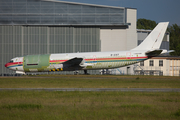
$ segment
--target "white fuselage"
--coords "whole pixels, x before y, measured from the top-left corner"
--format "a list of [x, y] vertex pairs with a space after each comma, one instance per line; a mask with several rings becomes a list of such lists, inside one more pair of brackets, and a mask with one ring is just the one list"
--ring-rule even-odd
[[[77, 58], [83, 58], [82, 62], [80, 63], [79, 64], [80, 67], [76, 67], [70, 70], [84, 70], [103, 69], [107, 69], [116, 68], [133, 64], [138, 62], [143, 61], [147, 59], [147, 57], [145, 54], [146, 51], [114, 51], [112, 52], [93, 52], [75, 53], [55, 54], [49, 54], [48, 61], [48, 65], [44, 65], [40, 66], [37, 66], [41, 64], [44, 64], [42, 59], [40, 57], [38, 61], [33, 63], [33, 64], [37, 63], [39, 64], [37, 65], [32, 65], [31, 67], [30, 67], [26, 65], [27, 60], [30, 61], [30, 58], [27, 59], [26, 56], [22, 57], [17, 57], [11, 60], [14, 60], [14, 62], [9, 64], [7, 67], [12, 70], [24, 72], [40, 72], [49, 71], [55, 69], [55, 65], [59, 65], [60, 64], [76, 57]], [[33, 57], [36, 55], [30, 55], [27, 57]], [[66, 71], [70, 71], [69, 69]]]
[[[62, 62], [73, 58], [76, 57], [82, 58], [84, 59], [81, 64], [82, 64], [83, 67], [83, 63], [85, 67], [81, 68], [84, 69], [105, 69], [116, 68], [132, 64], [142, 61], [146, 60], [147, 58], [147, 56], [145, 54], [146, 51], [115, 51], [111, 52], [95, 52], [79, 53], [75, 53], [57, 54], [51, 54], [50, 57], [50, 63], [53, 63], [53, 61], [62, 61]], [[87, 67], [90, 66], [92, 67]]]

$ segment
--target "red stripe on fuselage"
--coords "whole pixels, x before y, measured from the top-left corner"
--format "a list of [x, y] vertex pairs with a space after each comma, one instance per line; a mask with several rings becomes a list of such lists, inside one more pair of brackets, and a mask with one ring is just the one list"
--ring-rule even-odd
[[[146, 57], [128, 57], [114, 58], [95, 58], [98, 60], [113, 60], [126, 59], [143, 59], [144, 58], [145, 59], [149, 57], [144, 56]], [[94, 59], [86, 59], [84, 60], [91, 61], [93, 60], [94, 62]]]
[[[149, 57], [145, 56], [143, 57], [131, 57], [125, 58], [127, 57], [115, 58], [96, 58], [96, 60], [94, 59], [84, 59], [87, 61], [92, 61], [105, 60], [116, 60], [129, 59], [145, 59]], [[68, 61], [68, 59], [66, 60], [50, 60], [50, 63], [53, 62], [51, 63], [56, 62], [61, 62], [59, 63], [63, 62]]]
[[10, 63], [11, 62], [7, 63], [7, 66], [11, 66], [19, 64], [23, 64], [23, 62], [16, 62]]

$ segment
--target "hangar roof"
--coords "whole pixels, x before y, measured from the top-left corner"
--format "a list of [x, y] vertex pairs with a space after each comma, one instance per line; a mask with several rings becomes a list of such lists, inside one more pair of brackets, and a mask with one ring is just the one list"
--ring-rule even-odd
[[0, 2], [0, 25], [32, 25], [65, 26], [88, 26], [109, 27], [126, 27], [131, 23], [127, 23], [126, 18], [127, 20], [127, 13], [126, 8], [122, 7], [118, 7], [99, 5], [88, 4], [82, 3], [68, 2], [56, 0], [3, 0], [1, 1]]
[[80, 5], [85, 5], [89, 6], [102, 7], [115, 8], [123, 8], [124, 10], [124, 7], [108, 6], [104, 5], [101, 5], [91, 4], [85, 3], [71, 2], [58, 0], [40, 0], [43, 1], [48, 1], [57, 2], [66, 3]]

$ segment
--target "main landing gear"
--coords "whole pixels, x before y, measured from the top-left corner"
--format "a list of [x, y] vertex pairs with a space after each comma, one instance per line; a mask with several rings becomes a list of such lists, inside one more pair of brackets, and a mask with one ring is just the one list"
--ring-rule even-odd
[[84, 70], [84, 75], [89, 75], [89, 73], [87, 73], [87, 70]]
[[[89, 73], [87, 73], [87, 70], [84, 70], [84, 75], [89, 75]], [[79, 71], [74, 71], [74, 75], [78, 75], [79, 73]]]

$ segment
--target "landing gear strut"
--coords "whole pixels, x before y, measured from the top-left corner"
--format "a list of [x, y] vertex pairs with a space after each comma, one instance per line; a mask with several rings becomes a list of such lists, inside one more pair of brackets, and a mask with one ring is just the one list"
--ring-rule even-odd
[[84, 70], [84, 74], [86, 75], [90, 75], [87, 73], [87, 70]]

